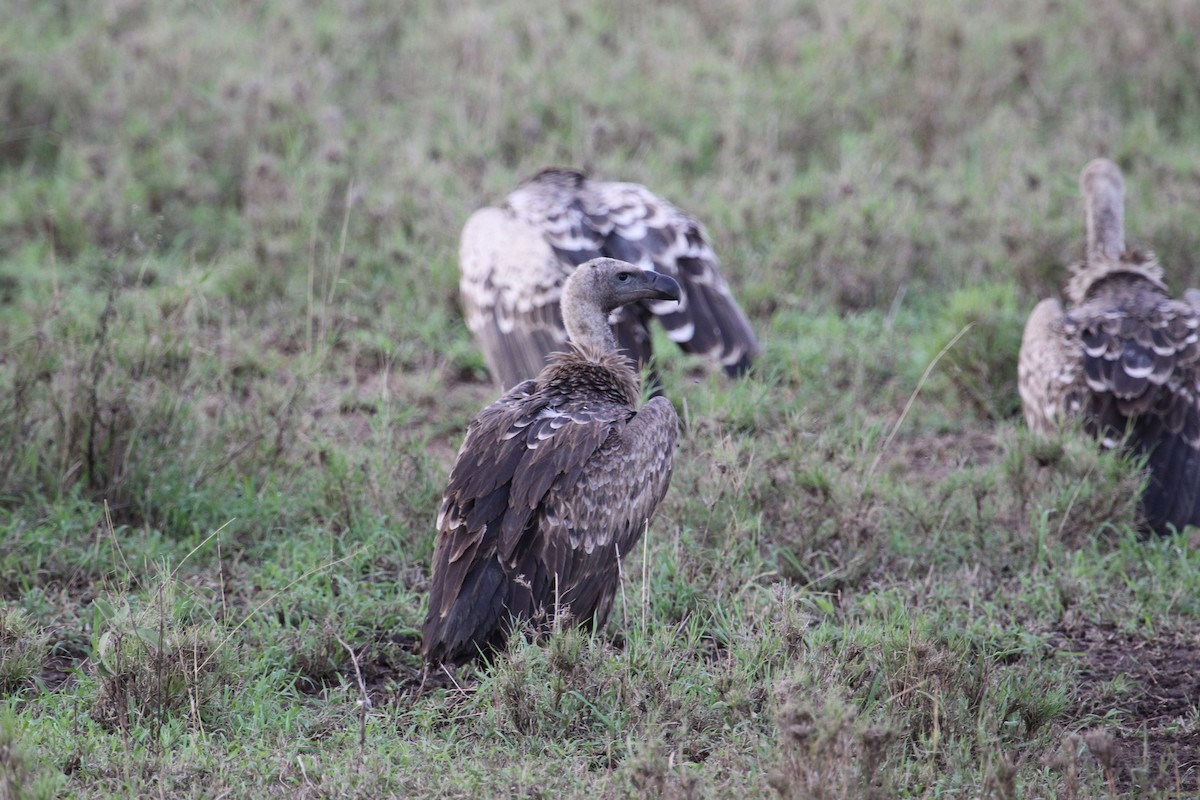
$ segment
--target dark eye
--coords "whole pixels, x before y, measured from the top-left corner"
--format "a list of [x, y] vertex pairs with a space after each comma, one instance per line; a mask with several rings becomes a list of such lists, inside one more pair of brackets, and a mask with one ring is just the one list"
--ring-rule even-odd
[[631, 278], [630, 273], [626, 272], [622, 272], [617, 275], [618, 281], [622, 282], [626, 282]]

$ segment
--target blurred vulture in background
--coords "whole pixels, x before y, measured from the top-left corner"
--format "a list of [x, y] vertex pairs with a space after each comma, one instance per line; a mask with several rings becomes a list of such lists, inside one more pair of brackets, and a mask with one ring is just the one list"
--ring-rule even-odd
[[611, 311], [633, 302], [672, 302], [681, 299], [680, 285], [671, 277], [604, 257], [580, 265], [561, 289], [562, 315], [570, 341], [534, 378], [518, 383], [472, 421], [451, 474], [438, 517], [429, 611], [423, 629], [423, 653], [429, 664], [460, 663], [502, 647], [516, 624], [546, 630], [562, 610], [583, 626], [602, 628], [611, 609], [619, 578], [620, 560], [632, 550], [669, 487], [679, 420], [669, 399], [656, 396], [640, 408], [639, 375], [619, 350], [608, 320]]
[[744, 373], [760, 350], [754, 332], [718, 270], [717, 259], [699, 222], [640, 184], [590, 181], [582, 172], [554, 167], [540, 172], [509, 194], [501, 208], [483, 208], [474, 213], [463, 228], [460, 252], [460, 291], [467, 324], [480, 344], [494, 380], [508, 388], [540, 372], [549, 354], [562, 349], [567, 337], [559, 306], [564, 279], [580, 264], [597, 257], [610, 257], [670, 276], [682, 286], [679, 303], [645, 300], [622, 308], [613, 317], [618, 346], [641, 368], [651, 360], [650, 318], [658, 317], [671, 339], [686, 352], [699, 354], [719, 363], [730, 376]]
[[1097, 159], [1088, 164], [1080, 177], [1086, 212], [1086, 260], [1074, 266], [1066, 287], [1067, 311], [1053, 298], [1038, 303], [1025, 328], [1019, 359], [1019, 387], [1028, 426], [1042, 433], [1061, 425], [1067, 416], [1081, 416], [1086, 430], [1099, 438], [1105, 447], [1123, 446], [1146, 459], [1150, 479], [1140, 502], [1147, 525], [1158, 534], [1200, 522], [1200, 307], [1200, 293], [1190, 289], [1182, 300], [1172, 299], [1163, 280], [1163, 270], [1150, 252], [1125, 249], [1123, 226], [1124, 184], [1119, 168], [1109, 160]]

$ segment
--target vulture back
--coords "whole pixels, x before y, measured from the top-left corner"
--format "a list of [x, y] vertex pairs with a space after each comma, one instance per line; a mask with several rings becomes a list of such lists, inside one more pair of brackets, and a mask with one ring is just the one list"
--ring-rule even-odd
[[1163, 280], [1163, 270], [1151, 253], [1125, 248], [1123, 222], [1124, 181], [1115, 163], [1099, 158], [1086, 166], [1081, 177], [1086, 213], [1087, 248], [1084, 261], [1071, 267], [1073, 274], [1067, 285], [1068, 308], [1064, 311], [1055, 299], [1041, 301], [1026, 324], [1019, 360], [1019, 383], [1026, 419], [1032, 429], [1044, 432], [1059, 426], [1067, 415], [1081, 415], [1084, 427], [1107, 447], [1121, 446], [1145, 458], [1150, 476], [1140, 502], [1147, 527], [1162, 534], [1200, 521], [1200, 310], [1186, 294], [1183, 300], [1172, 299]]

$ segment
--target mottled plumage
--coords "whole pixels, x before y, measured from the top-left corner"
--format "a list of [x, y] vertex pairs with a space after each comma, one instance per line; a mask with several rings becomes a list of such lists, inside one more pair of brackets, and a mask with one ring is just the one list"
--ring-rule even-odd
[[717, 259], [699, 222], [640, 184], [592, 181], [573, 169], [547, 169], [528, 180], [508, 196], [501, 208], [482, 208], [469, 219], [462, 233], [460, 255], [460, 292], [467, 323], [481, 345], [493, 377], [506, 388], [538, 373], [550, 353], [560, 349], [567, 338], [558, 307], [563, 283], [577, 265], [604, 255], [676, 278], [682, 288], [680, 302], [643, 301], [622, 308], [613, 315], [618, 345], [641, 366], [652, 356], [649, 321], [653, 315], [665, 326], [669, 337], [686, 352], [700, 354], [718, 362], [731, 376], [743, 373], [760, 350], [754, 332], [718, 270]]
[[603, 626], [610, 611], [618, 581], [618, 560], [632, 550], [669, 486], [678, 429], [677, 414], [668, 399], [657, 396], [639, 409], [639, 379], [628, 360], [620, 354], [606, 318], [621, 304], [651, 299], [661, 301], [680, 296], [675, 280], [606, 258], [580, 265], [563, 289], [563, 315], [572, 340], [567, 350], [553, 355], [537, 377], [520, 383], [482, 411], [470, 425], [449, 481], [438, 518], [429, 612], [423, 629], [423, 651], [428, 662], [460, 663], [505, 643], [514, 618], [544, 627], [564, 608], [581, 624]]
[[1085, 261], [1074, 266], [1066, 290], [1068, 307], [1065, 311], [1054, 298], [1040, 301], [1027, 322], [1020, 351], [1019, 386], [1027, 421], [1031, 429], [1044, 433], [1057, 427], [1069, 416], [1082, 416], [1084, 428], [1098, 437], [1107, 448], [1121, 445], [1146, 458], [1150, 476], [1141, 504], [1148, 527], [1159, 533], [1200, 522], [1200, 303], [1198, 292], [1189, 289], [1182, 300], [1172, 299], [1163, 280], [1163, 270], [1150, 253], [1125, 249], [1123, 223], [1124, 182], [1117, 166], [1099, 158], [1088, 164], [1080, 178], [1086, 207], [1087, 245]]

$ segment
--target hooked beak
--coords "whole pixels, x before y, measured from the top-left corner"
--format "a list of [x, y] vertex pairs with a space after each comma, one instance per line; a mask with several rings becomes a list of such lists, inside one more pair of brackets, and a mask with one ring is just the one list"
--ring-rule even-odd
[[653, 299], [679, 301], [682, 295], [680, 285], [673, 277], [657, 272], [647, 271], [647, 275], [650, 279], [650, 290], [653, 294]]

